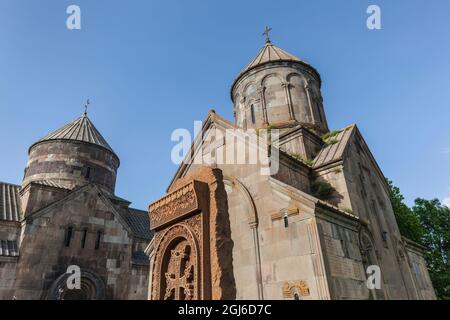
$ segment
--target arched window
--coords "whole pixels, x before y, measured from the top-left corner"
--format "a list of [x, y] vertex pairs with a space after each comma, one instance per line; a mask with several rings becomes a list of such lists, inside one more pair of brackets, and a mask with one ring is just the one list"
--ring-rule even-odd
[[250, 110], [251, 114], [251, 118], [252, 124], [255, 124], [256, 120], [255, 114], [254, 105], [251, 105]]
[[65, 242], [65, 246], [68, 247], [70, 246], [70, 244], [73, 234], [73, 226], [72, 228], [71, 226], [67, 228], [66, 233]]

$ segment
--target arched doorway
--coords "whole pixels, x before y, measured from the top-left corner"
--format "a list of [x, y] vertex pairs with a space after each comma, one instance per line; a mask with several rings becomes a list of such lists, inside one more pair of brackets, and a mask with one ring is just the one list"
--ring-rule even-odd
[[70, 274], [65, 273], [55, 280], [49, 291], [48, 300], [101, 300], [105, 299], [105, 286], [103, 281], [95, 274], [90, 272], [82, 271], [80, 282], [80, 289], [69, 289], [67, 283]]

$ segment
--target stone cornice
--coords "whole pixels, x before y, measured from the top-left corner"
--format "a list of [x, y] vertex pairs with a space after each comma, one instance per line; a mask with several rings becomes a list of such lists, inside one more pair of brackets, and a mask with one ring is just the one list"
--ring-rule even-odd
[[151, 229], [154, 230], [158, 229], [194, 213], [198, 212], [201, 206], [198, 195], [200, 187], [200, 182], [194, 180], [189, 183], [156, 201], [149, 206], [149, 212]]

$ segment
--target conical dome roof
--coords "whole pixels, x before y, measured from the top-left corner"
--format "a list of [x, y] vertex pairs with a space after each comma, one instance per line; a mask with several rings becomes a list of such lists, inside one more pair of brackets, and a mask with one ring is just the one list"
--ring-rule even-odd
[[59, 140], [76, 141], [88, 143], [96, 145], [104, 148], [110, 151], [115, 154], [113, 150], [100, 133], [95, 127], [88, 117], [85, 112], [81, 117], [59, 129], [53, 132], [36, 142], [35, 144], [46, 141]]
[[247, 66], [241, 73], [243, 73], [258, 66], [269, 62], [282, 61], [289, 61], [304, 62], [295, 56], [276, 46], [269, 41], [268, 41], [253, 60]]
[[235, 79], [231, 88], [231, 98], [233, 101], [233, 91], [235, 86], [243, 76], [253, 69], [259, 66], [276, 62], [295, 62], [303, 65], [307, 67], [316, 74], [320, 84], [321, 82], [320, 75], [315, 68], [306, 62], [293, 55], [282, 49], [276, 46], [269, 40], [267, 40], [264, 46], [258, 53], [254, 59], [243, 69]]

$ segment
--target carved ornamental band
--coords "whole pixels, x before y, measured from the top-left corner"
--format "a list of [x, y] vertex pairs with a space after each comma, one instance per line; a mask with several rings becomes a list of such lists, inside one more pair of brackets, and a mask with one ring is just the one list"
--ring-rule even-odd
[[157, 229], [170, 223], [177, 219], [183, 218], [187, 215], [194, 213], [199, 210], [199, 203], [196, 191], [196, 181], [192, 181], [192, 182], [157, 201], [149, 206], [149, 210], [152, 230]]

